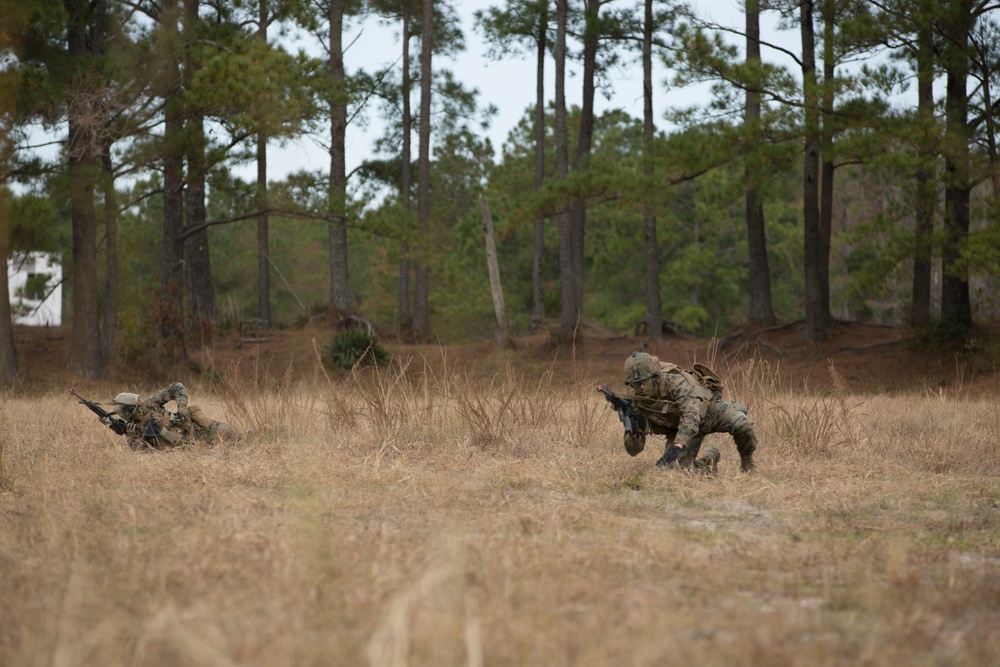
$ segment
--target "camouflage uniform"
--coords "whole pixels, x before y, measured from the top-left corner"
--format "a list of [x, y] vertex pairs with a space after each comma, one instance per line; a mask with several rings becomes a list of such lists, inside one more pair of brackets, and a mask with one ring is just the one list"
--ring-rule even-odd
[[[711, 433], [728, 433], [732, 435], [741, 458], [741, 470], [748, 471], [754, 467], [753, 454], [757, 446], [753, 422], [745, 404], [722, 400], [721, 383], [711, 375], [706, 383], [701, 375], [658, 360], [645, 353], [634, 352], [625, 363], [626, 383], [632, 391], [632, 399], [637, 409], [648, 420], [647, 433], [666, 435], [667, 450], [656, 465], [670, 465], [668, 454], [672, 446], [680, 447], [680, 451], [676, 458], [677, 465], [685, 467], [698, 467], [697, 458], [704, 437]], [[645, 434], [632, 437], [626, 432], [625, 447], [632, 456], [638, 454], [644, 446]]]
[[[220, 437], [229, 440], [239, 439], [239, 433], [227, 424], [210, 418], [197, 406], [188, 406], [189, 397], [186, 387], [178, 381], [157, 391], [140, 402], [138, 395], [123, 393], [116, 396], [113, 402], [119, 406], [116, 410], [127, 422], [127, 436], [130, 447], [137, 450], [152, 449], [162, 449], [200, 441], [212, 441]], [[164, 406], [171, 401], [176, 401], [177, 412], [168, 411]]]

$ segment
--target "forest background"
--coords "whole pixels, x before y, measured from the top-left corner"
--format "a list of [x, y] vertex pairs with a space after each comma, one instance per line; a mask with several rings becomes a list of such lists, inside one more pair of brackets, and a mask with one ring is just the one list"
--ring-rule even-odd
[[[996, 319], [998, 250], [995, 86], [1000, 65], [994, 2], [746, 2], [742, 25], [721, 25], [680, 2], [509, 2], [475, 13], [474, 29], [491, 45], [490, 57], [535, 61], [536, 102], [498, 148], [483, 127], [496, 112], [442, 64], [462, 57], [465, 40], [460, 5], [437, 2], [261, 0], [254, 2], [70, 0], [60, 3], [3, 1], [0, 124], [0, 250], [57, 252], [65, 268], [65, 321], [69, 322], [68, 371], [90, 378], [154, 352], [163, 361], [183, 359], [219, 333], [247, 326], [280, 327], [326, 312], [365, 320], [402, 341], [459, 341], [545, 330], [557, 341], [569, 341], [581, 324], [659, 336], [674, 331], [707, 338], [748, 322], [762, 327], [802, 319], [805, 338], [820, 342], [837, 319], [908, 325], [933, 340], [966, 344], [975, 324]], [[268, 155], [277, 143], [309, 140], [324, 148], [330, 162], [268, 180]], [[396, 37], [378, 63], [350, 63], [350, 34], [366, 24], [386, 26]], [[599, 112], [598, 95], [612, 95], [621, 72], [644, 79], [642, 118], [613, 107]], [[8, 384], [18, 377], [10, 302], [0, 285], [0, 372]], [[348, 127], [367, 126], [380, 131], [367, 158], [347, 172]], [[488, 276], [483, 227], [491, 218], [506, 309], [500, 314]], [[653, 108], [657, 91], [709, 90], [667, 108]], [[39, 132], [52, 135], [57, 150], [38, 151]], [[568, 87], [579, 89], [580, 105], [566, 105]], [[479, 87], [490, 85], [486, 61]]]

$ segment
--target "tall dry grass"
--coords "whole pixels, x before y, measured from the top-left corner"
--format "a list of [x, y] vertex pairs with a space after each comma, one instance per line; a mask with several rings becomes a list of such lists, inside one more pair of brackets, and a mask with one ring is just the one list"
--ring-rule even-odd
[[192, 398], [215, 415], [257, 434], [234, 446], [135, 454], [81, 406], [60, 396], [3, 397], [0, 421], [0, 665], [670, 665], [988, 665], [1000, 663], [1000, 520], [1000, 410], [995, 401], [972, 401], [944, 395], [852, 396], [840, 385], [824, 396], [781, 386], [768, 365], [753, 361], [724, 370], [728, 397], [750, 404], [760, 433], [759, 473], [740, 475], [734, 445], [724, 436], [708, 436], [724, 456], [716, 479], [656, 470], [659, 442], [635, 459], [622, 452], [620, 426], [580, 364], [527, 379], [512, 366], [485, 377], [450, 362], [443, 350], [440, 359], [417, 358], [332, 379], [318, 367], [307, 377], [252, 361], [222, 370]]

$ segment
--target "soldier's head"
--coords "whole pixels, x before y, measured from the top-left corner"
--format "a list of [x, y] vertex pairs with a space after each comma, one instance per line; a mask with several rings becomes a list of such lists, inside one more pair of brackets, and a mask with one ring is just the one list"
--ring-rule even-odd
[[140, 404], [140, 399], [137, 393], [121, 392], [111, 402], [117, 406], [116, 411], [129, 419], [132, 418]]
[[624, 366], [624, 381], [634, 392], [640, 395], [651, 395], [653, 391], [653, 385], [660, 375], [660, 365], [656, 358], [644, 352], [633, 352], [626, 360]]

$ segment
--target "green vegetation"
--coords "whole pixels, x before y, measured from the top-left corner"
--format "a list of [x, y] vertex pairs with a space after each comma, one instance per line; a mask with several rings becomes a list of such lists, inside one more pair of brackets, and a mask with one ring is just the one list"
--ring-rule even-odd
[[323, 349], [323, 361], [329, 368], [350, 369], [358, 365], [365, 366], [381, 366], [389, 363], [389, 354], [373, 335], [360, 329], [348, 329], [335, 335]]

